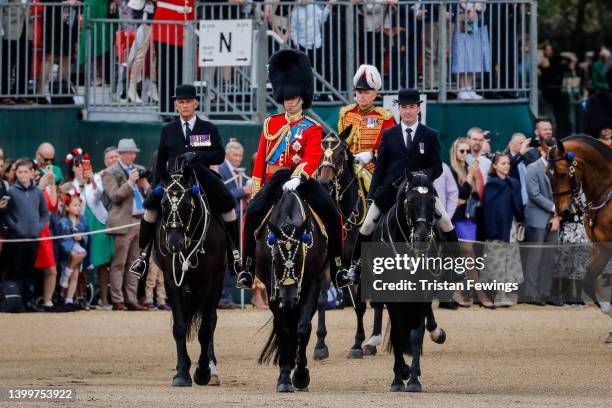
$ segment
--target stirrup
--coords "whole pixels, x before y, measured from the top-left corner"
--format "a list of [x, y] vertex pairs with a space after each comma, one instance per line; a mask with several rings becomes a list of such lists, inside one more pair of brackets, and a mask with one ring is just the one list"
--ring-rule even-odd
[[146, 255], [145, 254], [141, 254], [134, 260], [129, 269], [130, 272], [136, 275], [140, 278], [144, 275], [148, 268], [148, 263], [146, 259]]
[[252, 289], [253, 281], [253, 275], [248, 271], [241, 271], [238, 275], [237, 277], [236, 286], [238, 289]]
[[359, 262], [351, 264], [348, 270], [344, 269], [339, 269], [336, 273], [335, 279], [337, 288], [342, 288], [354, 285], [360, 283], [360, 266]]

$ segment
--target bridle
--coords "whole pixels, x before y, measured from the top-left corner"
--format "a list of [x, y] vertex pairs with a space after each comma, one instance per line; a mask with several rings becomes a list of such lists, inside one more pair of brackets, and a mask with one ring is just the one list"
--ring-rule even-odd
[[[211, 218], [207, 198], [197, 180], [196, 173], [192, 173], [195, 183], [190, 187], [183, 186], [183, 177], [180, 173], [171, 175], [171, 180], [168, 186], [160, 191], [156, 188], [155, 193], [166, 198], [169, 204], [168, 212], [164, 218], [163, 214], [159, 234], [161, 254], [165, 256], [169, 255], [161, 243], [167, 243], [169, 229], [178, 229], [182, 231], [185, 244], [185, 249], [177, 254], [172, 253], [172, 264], [174, 284], [178, 287], [182, 286], [186, 271], [198, 267], [198, 254], [205, 254], [203, 243], [210, 225]], [[179, 204], [189, 195], [189, 212], [185, 220], [179, 210]], [[176, 267], [176, 261], [177, 255], [181, 265], [181, 277], [177, 280]], [[196, 203], [201, 205], [201, 213], [199, 217], [194, 218]], [[201, 234], [196, 234], [198, 228], [202, 224]], [[161, 234], [164, 234], [166, 239], [162, 240]]]
[[345, 220], [344, 227], [346, 231], [350, 231], [354, 226], [360, 226], [364, 221], [366, 214], [367, 206], [365, 194], [358, 184], [358, 192], [359, 198], [351, 212], [348, 216], [344, 215], [339, 207], [344, 195], [352, 185], [358, 181], [357, 175], [355, 173], [343, 189], [341, 179], [344, 174], [344, 165], [335, 166], [334, 158], [334, 154], [339, 147], [344, 146], [340, 163], [348, 163], [349, 159], [347, 152], [348, 147], [335, 133], [331, 133], [323, 139], [322, 144], [324, 148], [321, 162], [318, 168], [328, 167], [332, 169], [334, 176], [331, 181], [333, 187], [329, 194], [334, 194], [334, 201], [338, 212], [342, 215]]
[[[297, 284], [298, 288], [297, 292], [298, 300], [300, 295], [304, 272], [306, 258], [309, 250], [313, 245], [313, 235], [308, 229], [303, 233], [301, 239], [294, 237], [297, 227], [292, 227], [291, 231], [287, 232], [280, 228], [278, 229], [282, 237], [278, 237], [275, 233], [271, 231], [268, 224], [266, 244], [270, 249], [272, 256], [272, 265], [274, 265], [278, 254], [284, 267], [282, 276], [278, 281], [273, 269], [271, 274], [272, 282], [271, 281], [272, 293], [270, 297], [273, 302], [277, 298], [280, 286], [289, 286]], [[299, 204], [302, 218], [308, 222], [304, 206], [298, 195], [294, 192], [292, 192]], [[301, 250], [302, 254], [302, 261], [298, 272], [296, 269], [297, 266], [296, 257]], [[308, 227], [312, 228], [309, 224]]]

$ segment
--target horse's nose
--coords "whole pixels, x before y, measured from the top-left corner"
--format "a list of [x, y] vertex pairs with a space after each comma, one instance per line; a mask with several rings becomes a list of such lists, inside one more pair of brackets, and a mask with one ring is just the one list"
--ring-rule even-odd
[[176, 254], [180, 252], [184, 249], [184, 244], [182, 240], [180, 241], [178, 241], [168, 242], [168, 246], [167, 244], [168, 249], [172, 254]]

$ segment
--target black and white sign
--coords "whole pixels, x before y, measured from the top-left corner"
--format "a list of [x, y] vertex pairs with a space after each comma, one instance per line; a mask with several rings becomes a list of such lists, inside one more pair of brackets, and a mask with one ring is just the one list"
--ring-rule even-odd
[[210, 20], [200, 22], [199, 31], [199, 67], [206, 67], [231, 66], [246, 66], [251, 65], [252, 41], [253, 30], [252, 25], [252, 20]]

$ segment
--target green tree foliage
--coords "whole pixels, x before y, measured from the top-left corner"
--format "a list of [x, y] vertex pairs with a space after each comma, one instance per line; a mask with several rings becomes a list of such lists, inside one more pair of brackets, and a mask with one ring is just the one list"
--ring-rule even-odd
[[538, 26], [540, 42], [547, 40], [551, 42], [558, 51], [575, 51], [581, 60], [586, 51], [592, 50], [597, 51], [602, 44], [612, 48], [612, 0], [538, 0], [539, 22]]

